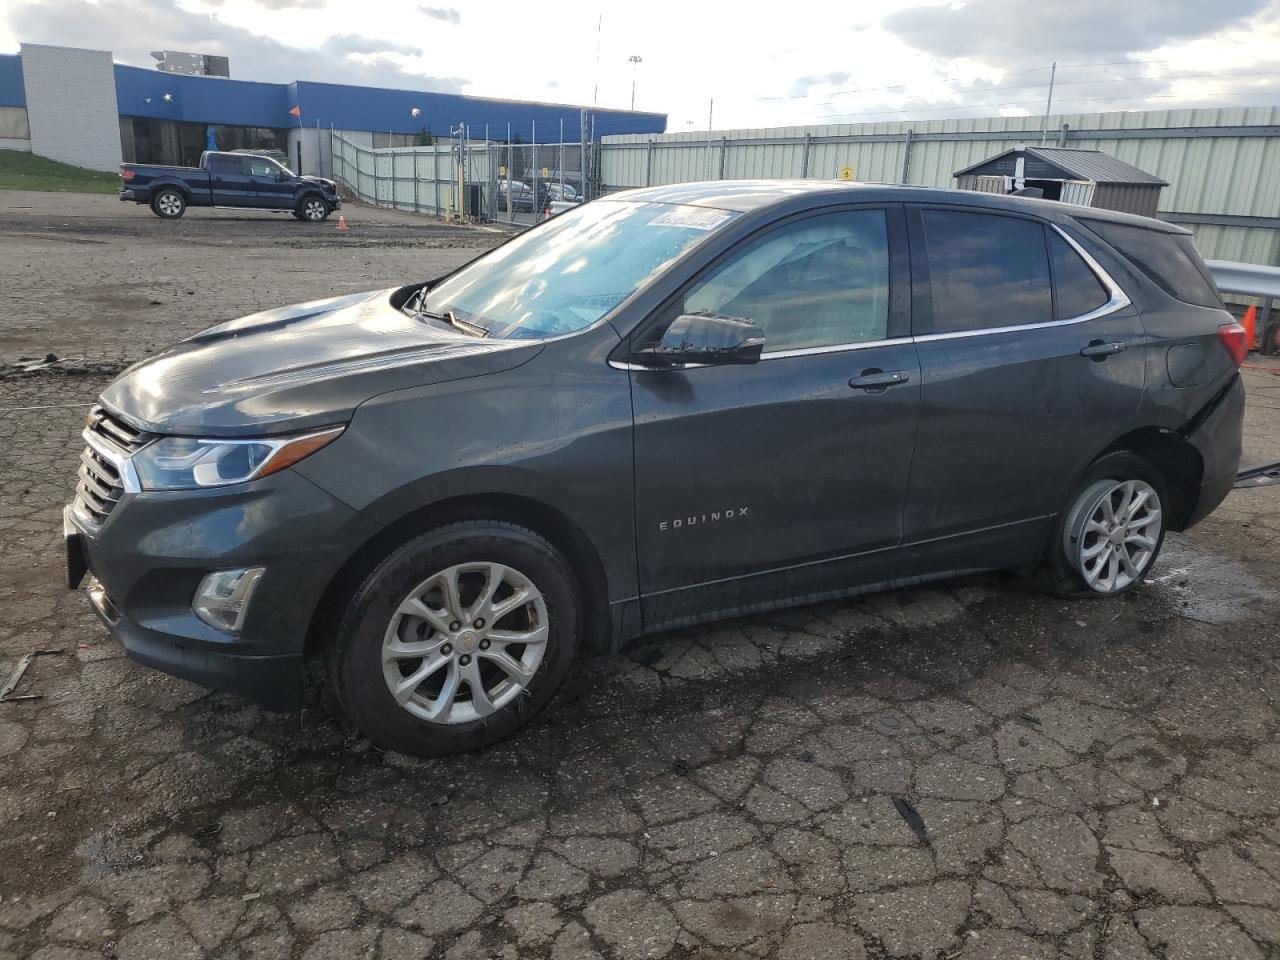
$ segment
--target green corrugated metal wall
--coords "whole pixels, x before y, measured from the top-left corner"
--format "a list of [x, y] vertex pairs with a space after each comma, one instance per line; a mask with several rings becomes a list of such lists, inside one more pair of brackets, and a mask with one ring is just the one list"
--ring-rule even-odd
[[[1040, 143], [1040, 117], [937, 120], [716, 131], [709, 141], [706, 133], [688, 132], [651, 137], [640, 135], [603, 138], [600, 173], [609, 189], [720, 178], [722, 153], [725, 179], [800, 177], [805, 149], [802, 139], [809, 136], [807, 174], [811, 178], [835, 178], [843, 165], [850, 165], [859, 181], [900, 182], [907, 145], [905, 140], [876, 139], [912, 135], [908, 183], [951, 188], [954, 172], [1021, 142]], [[1280, 218], [1280, 106], [1062, 115], [1049, 118], [1047, 143], [1056, 143], [1066, 123], [1068, 146], [1098, 149], [1169, 181], [1158, 207], [1163, 215], [1217, 215]], [[1241, 225], [1188, 223], [1205, 257], [1280, 265], [1280, 229]], [[839, 142], [814, 142], [835, 137], [849, 138]], [[1244, 136], [1231, 128], [1253, 128]], [[955, 135], [955, 139], [931, 139], [938, 135]], [[1126, 132], [1125, 136], [1107, 135], [1112, 130]], [[985, 139], [981, 133], [1005, 134]], [[1128, 131], [1151, 131], [1149, 137]]]

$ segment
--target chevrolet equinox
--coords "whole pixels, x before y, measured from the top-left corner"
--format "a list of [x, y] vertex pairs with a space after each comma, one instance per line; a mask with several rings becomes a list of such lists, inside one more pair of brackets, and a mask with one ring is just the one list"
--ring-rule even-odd
[[322, 655], [338, 702], [374, 743], [415, 755], [446, 755], [496, 742], [526, 724], [561, 686], [577, 654], [682, 625], [984, 570], [1023, 569], [1060, 594], [1103, 597], [1130, 591], [1152, 570], [1166, 533], [1198, 522], [1227, 496], [1239, 464], [1244, 396], [1237, 370], [1246, 348], [1186, 230], [1156, 220], [1024, 198], [891, 186], [788, 181], [688, 184], [621, 192], [561, 214], [436, 280], [276, 309], [215, 326], [125, 371], [90, 410], [75, 497], [64, 513], [69, 575], [134, 660], [280, 710], [300, 705], [304, 658]]

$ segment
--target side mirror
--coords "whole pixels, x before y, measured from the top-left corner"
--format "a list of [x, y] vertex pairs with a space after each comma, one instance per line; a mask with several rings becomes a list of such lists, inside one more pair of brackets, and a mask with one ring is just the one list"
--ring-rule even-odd
[[642, 361], [658, 366], [676, 366], [689, 364], [723, 365], [728, 364], [754, 364], [760, 360], [766, 337], [752, 320], [702, 313], [680, 315], [671, 323], [658, 344], [641, 352]]

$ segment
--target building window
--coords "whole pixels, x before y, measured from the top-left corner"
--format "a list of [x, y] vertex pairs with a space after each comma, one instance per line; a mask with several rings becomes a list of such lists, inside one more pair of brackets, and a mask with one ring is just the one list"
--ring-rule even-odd
[[406, 147], [419, 145], [420, 134], [405, 134], [372, 132], [372, 146], [376, 149], [392, 147]]
[[208, 132], [212, 129], [219, 151], [244, 150], [284, 151], [287, 147], [287, 133], [278, 129], [224, 125], [209, 125], [152, 118], [121, 116], [120, 121], [122, 156], [126, 162], [196, 167], [200, 164], [200, 155], [208, 148]]

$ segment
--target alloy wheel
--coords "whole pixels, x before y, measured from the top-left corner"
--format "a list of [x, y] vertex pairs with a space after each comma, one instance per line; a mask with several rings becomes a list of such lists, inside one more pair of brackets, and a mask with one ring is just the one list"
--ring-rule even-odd
[[1090, 589], [1103, 594], [1119, 592], [1141, 578], [1153, 560], [1162, 532], [1162, 512], [1159, 497], [1152, 486], [1140, 479], [1123, 481], [1103, 480], [1090, 486], [1080, 497], [1072, 514], [1073, 522], [1068, 528], [1067, 552], [1078, 572]]
[[304, 205], [304, 214], [308, 220], [314, 221], [318, 221], [324, 218], [326, 211], [325, 204], [321, 201], [317, 199], [310, 199]]
[[162, 213], [168, 216], [176, 216], [181, 210], [182, 205], [181, 200], [178, 196], [172, 193], [164, 193], [159, 198], [157, 203]]
[[397, 608], [385, 632], [382, 647], [382, 669], [387, 688], [399, 705], [421, 720], [441, 724], [467, 723], [492, 714], [507, 706], [527, 688], [543, 659], [549, 633], [545, 598], [529, 578], [513, 568], [493, 561], [457, 564], [435, 574], [415, 587]]

